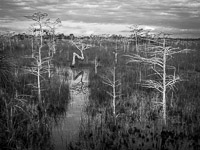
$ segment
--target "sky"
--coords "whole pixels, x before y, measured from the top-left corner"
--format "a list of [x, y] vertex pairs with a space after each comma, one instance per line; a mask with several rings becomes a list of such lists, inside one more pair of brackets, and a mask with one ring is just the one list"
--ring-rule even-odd
[[129, 26], [136, 25], [144, 29], [149, 30], [154, 33], [162, 32], [172, 34], [173, 37], [195, 38], [200, 37], [200, 0], [0, 0], [0, 32], [9, 31], [14, 31], [18, 33], [26, 33], [33, 22], [23, 16], [31, 15], [37, 12], [47, 13], [52, 20], [58, 18], [62, 21], [61, 26], [57, 27], [56, 31], [59, 33], [79, 35], [104, 34], [130, 35], [131, 34]]

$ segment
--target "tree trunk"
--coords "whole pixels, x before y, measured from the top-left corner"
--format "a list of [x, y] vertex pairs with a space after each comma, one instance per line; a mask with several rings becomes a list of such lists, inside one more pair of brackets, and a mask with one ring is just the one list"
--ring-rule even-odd
[[43, 39], [42, 34], [43, 32], [41, 24], [40, 25], [40, 40], [41, 44], [40, 42], [39, 52], [38, 63], [37, 61], [38, 65], [37, 79], [38, 81], [38, 97], [39, 103], [42, 103], [41, 93], [41, 89], [40, 76], [41, 75], [40, 71], [42, 63], [41, 54], [41, 50], [43, 46]]
[[113, 80], [113, 85], [114, 83], [113, 88], [113, 113], [115, 119], [116, 116], [116, 88], [115, 90], [116, 86], [116, 68], [114, 65], [114, 69]]
[[167, 120], [166, 109], [166, 52], [167, 54], [165, 46], [165, 40], [164, 42], [164, 47], [163, 62], [163, 119], [165, 126], [167, 124]]
[[97, 66], [98, 67], [97, 55], [95, 58], [95, 74], [97, 74], [98, 70]]

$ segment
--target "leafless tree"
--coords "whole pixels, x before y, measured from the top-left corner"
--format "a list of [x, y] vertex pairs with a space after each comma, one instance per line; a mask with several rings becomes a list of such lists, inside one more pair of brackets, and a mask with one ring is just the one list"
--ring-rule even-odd
[[117, 113], [116, 115], [116, 108], [117, 102], [116, 104], [116, 99], [121, 96], [121, 93], [117, 91], [117, 89], [121, 84], [120, 80], [117, 80], [116, 66], [117, 64], [117, 54], [119, 53], [115, 52], [114, 51], [114, 56], [115, 56], [113, 68], [109, 68], [108, 71], [108, 75], [102, 76], [103, 82], [106, 85], [110, 86], [112, 88], [112, 92], [108, 91], [106, 91], [108, 94], [109, 95], [112, 97], [112, 101], [113, 115], [116, 122]]
[[[163, 119], [165, 126], [167, 122], [167, 116], [166, 109], [167, 111], [166, 100], [166, 94], [168, 89], [172, 89], [175, 87], [175, 83], [176, 83], [181, 80], [179, 76], [175, 74], [176, 68], [173, 66], [171, 66], [167, 65], [167, 61], [172, 58], [173, 55], [178, 53], [182, 53], [190, 51], [190, 50], [187, 49], [181, 50], [178, 48], [173, 48], [170, 46], [166, 46], [166, 40], [164, 36], [163, 41], [163, 45], [161, 46], [150, 46], [148, 51], [148, 55], [147, 57], [141, 56], [137, 54], [133, 55], [127, 55], [129, 59], [128, 62], [128, 63], [132, 63], [134, 62], [138, 63], [142, 63], [150, 65], [154, 73], [153, 75], [155, 75], [160, 79], [156, 80], [152, 79], [149, 80], [145, 80], [143, 86], [148, 88], [152, 88], [155, 89], [162, 94], [162, 101], [157, 103], [162, 106], [163, 114]], [[167, 70], [170, 70], [168, 69], [172, 69], [174, 70], [174, 74], [173, 75], [169, 74], [167, 74]]]
[[49, 61], [50, 57], [48, 57], [42, 58], [43, 39], [44, 29], [46, 22], [50, 18], [47, 18], [48, 14], [46, 13], [37, 12], [30, 16], [25, 16], [25, 17], [34, 21], [36, 22], [32, 25], [32, 26], [39, 30], [39, 34], [40, 44], [39, 48], [37, 52], [35, 51], [33, 55], [33, 57], [29, 57], [33, 60], [32, 62], [32, 66], [31, 68], [27, 68], [27, 66], [25, 69], [27, 72], [32, 74], [36, 76], [37, 78], [37, 86], [32, 86], [36, 88], [38, 93], [38, 97], [39, 103], [42, 103], [41, 88], [41, 81], [43, 77], [43, 75], [47, 73], [48, 67], [47, 65]]
[[84, 51], [92, 47], [91, 45], [83, 43], [84, 42], [79, 41], [77, 42], [71, 41], [72, 45], [73, 45], [80, 51], [80, 55], [74, 52], [73, 51], [73, 55], [72, 66], [74, 66], [76, 62], [75, 58], [76, 60], [76, 56], [78, 59], [84, 60], [85, 56], [84, 58], [83, 50]]

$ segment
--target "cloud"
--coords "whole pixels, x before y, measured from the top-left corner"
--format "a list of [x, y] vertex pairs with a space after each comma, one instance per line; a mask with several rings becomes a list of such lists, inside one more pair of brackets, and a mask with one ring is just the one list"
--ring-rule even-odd
[[85, 4], [87, 5], [83, 5], [82, 7], [87, 8], [98, 8], [99, 6], [100, 5], [95, 5]]
[[22, 33], [23, 32], [27, 32], [28, 30], [29, 24], [32, 22], [28, 21], [9, 21], [11, 22], [7, 22], [5, 23], [0, 25], [0, 31], [3, 31], [5, 29], [9, 29], [9, 30]]
[[16, 19], [9, 16], [5, 16], [0, 18], [0, 22], [1, 24], [6, 23], [13, 23]]
[[[47, 12], [51, 18], [60, 18], [64, 22], [70, 22], [76, 26], [84, 25], [76, 30], [72, 27], [68, 28], [74, 32], [83, 34], [91, 31], [95, 33], [106, 32], [110, 33], [116, 31], [116, 33], [122, 33], [119, 31], [126, 30], [123, 26], [126, 26], [132, 24], [146, 25], [146, 26], [155, 28], [155, 31], [160, 30], [168, 31], [182, 34], [182, 30], [188, 30], [183, 33], [193, 34], [196, 30], [200, 29], [200, 2], [196, 0], [141, 0], [143, 1], [137, 0], [126, 1], [116, 0], [72, 0], [74, 1], [66, 0], [1, 0], [0, 13], [0, 18], [6, 17], [16, 18], [15, 21], [19, 20], [26, 21], [23, 17], [25, 15], [30, 15], [38, 11]], [[67, 29], [61, 28], [64, 31], [71, 32]]]
[[84, 33], [82, 34], [87, 35], [89, 35], [87, 36], [94, 34], [95, 34], [95, 32], [91, 30], [89, 30]]
[[58, 7], [57, 9], [55, 5], [46, 5], [44, 6], [37, 6], [36, 8], [39, 10], [47, 10], [51, 12], [58, 12], [59, 11]]
[[[121, 34], [120, 31], [126, 29], [128, 25], [126, 26], [123, 24], [109, 24], [93, 23], [78, 22], [70, 21], [63, 21], [62, 23], [62, 27], [58, 28], [59, 32], [63, 32], [67, 34], [72, 32], [77, 34], [79, 35], [90, 34], [88, 33], [95, 34], [100, 34], [104, 33], [111, 34]], [[76, 31], [78, 30], [79, 32]]]
[[27, 6], [26, 7], [22, 7], [22, 9], [27, 10], [35, 10], [35, 9]]

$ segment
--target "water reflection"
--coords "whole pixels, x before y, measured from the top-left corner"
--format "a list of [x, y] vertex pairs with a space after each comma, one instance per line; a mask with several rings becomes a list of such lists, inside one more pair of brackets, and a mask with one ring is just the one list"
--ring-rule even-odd
[[67, 72], [68, 76], [66, 81], [65, 84], [68, 84], [70, 89], [70, 94], [71, 100], [68, 106], [68, 108], [66, 112], [62, 115], [58, 116], [57, 119], [59, 121], [55, 121], [53, 125], [52, 138], [53, 136], [53, 142], [55, 146], [55, 150], [67, 149], [66, 148], [66, 144], [70, 142], [75, 140], [78, 136], [81, 118], [84, 117], [83, 109], [89, 98], [88, 81], [89, 83], [89, 69], [74, 69], [68, 68]]

